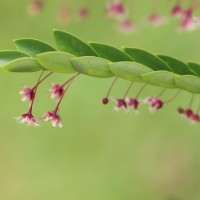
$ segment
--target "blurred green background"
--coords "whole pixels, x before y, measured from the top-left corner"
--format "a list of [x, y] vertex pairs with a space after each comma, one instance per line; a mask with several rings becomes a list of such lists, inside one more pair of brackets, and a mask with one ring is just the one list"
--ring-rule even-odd
[[[64, 129], [53, 129], [49, 123], [43, 123], [40, 128], [29, 127], [17, 124], [14, 118], [27, 112], [27, 104], [21, 103], [18, 91], [22, 89], [23, 85], [33, 86], [40, 73], [23, 74], [7, 73], [0, 73], [0, 87], [1, 91], [0, 106], [0, 200], [109, 200], [200, 200], [200, 125], [191, 125], [179, 116], [176, 110], [178, 106], [187, 107], [191, 95], [185, 91], [172, 103], [166, 106], [160, 111], [154, 114], [150, 114], [146, 106], [141, 107], [140, 111], [137, 115], [133, 113], [113, 112], [113, 105], [102, 106], [101, 99], [105, 96], [112, 79], [100, 79], [83, 76], [76, 80], [63, 102], [59, 113], [63, 119]], [[106, 20], [102, 13], [105, 1], [101, 0], [94, 0], [91, 11], [91, 18], [83, 22], [77, 22], [75, 13], [79, 7], [85, 5], [85, 1], [71, 1], [70, 5], [74, 12], [72, 22], [66, 26], [61, 26], [56, 23], [55, 17], [60, 1], [49, 0], [47, 6], [41, 14], [34, 18], [28, 15], [26, 9], [30, 1], [24, 0], [0, 0], [0, 49], [14, 49], [13, 39], [28, 37], [40, 39], [54, 45], [52, 32], [53, 28], [71, 32], [86, 41], [107, 43], [118, 47], [122, 46], [139, 47], [155, 53], [170, 55], [185, 60], [200, 62], [199, 52], [200, 48], [199, 30], [191, 33], [176, 33], [177, 22], [176, 20], [156, 29], [148, 26], [138, 30], [135, 34], [124, 36], [113, 28], [116, 24], [112, 21]], [[47, 110], [51, 111], [55, 105], [55, 101], [50, 101], [48, 91], [51, 82], [62, 83], [70, 76], [57, 74], [53, 76], [40, 87], [34, 112], [37, 117], [41, 117]], [[150, 1], [135, 0], [133, 3], [127, 2], [132, 9], [132, 15], [134, 22], [143, 22], [150, 13]], [[129, 83], [121, 80], [114, 87], [112, 97], [122, 97]], [[167, 15], [173, 4], [166, 1], [160, 1], [160, 14]], [[150, 87], [142, 94], [143, 98], [160, 93], [160, 88]], [[136, 83], [130, 93], [133, 97], [142, 85]], [[169, 90], [163, 95], [164, 100], [170, 97], [177, 91]], [[199, 97], [197, 97], [194, 106], [198, 106]]]

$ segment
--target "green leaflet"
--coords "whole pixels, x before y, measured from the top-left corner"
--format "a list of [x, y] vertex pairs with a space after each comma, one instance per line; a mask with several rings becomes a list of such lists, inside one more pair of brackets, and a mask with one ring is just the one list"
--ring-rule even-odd
[[74, 56], [70, 54], [61, 52], [46, 52], [48, 53], [44, 53], [37, 55], [37, 57], [39, 62], [46, 70], [58, 73], [74, 73], [76, 72], [72, 66], [71, 62], [70, 61], [71, 58], [74, 58]]
[[189, 62], [188, 65], [191, 69], [191, 71], [192, 69], [195, 74], [196, 75], [200, 77], [200, 65], [195, 63]]
[[183, 62], [177, 59], [173, 58], [169, 56], [163, 55], [158, 55], [159, 59], [160, 58], [167, 63], [171, 70], [173, 72], [180, 75], [184, 75], [189, 74], [194, 75], [194, 71], [193, 73], [192, 71], [189, 67], [188, 65], [187, 65]]
[[192, 93], [200, 93], [200, 64], [190, 62], [186, 64], [179, 60], [169, 56], [161, 55], [156, 56], [144, 50], [133, 48], [123, 48], [123, 51], [106, 44], [92, 43], [89, 45], [78, 38], [69, 33], [57, 30], [54, 30], [54, 38], [59, 51], [56, 50], [45, 42], [34, 39], [20, 39], [14, 41], [18, 51], [0, 51], [0, 67], [2, 71], [17, 72], [33, 72], [46, 69], [46, 70], [58, 73], [74, 73], [79, 72], [90, 76], [104, 78], [116, 76], [129, 81], [145, 82], [149, 84], [166, 88], [175, 88], [177, 87], [191, 92]]
[[27, 57], [29, 56], [25, 54], [17, 51], [8, 50], [6, 51], [0, 51], [0, 67], [1, 67], [6, 64], [13, 60], [14, 60], [18, 58]]
[[143, 74], [145, 74], [153, 71], [151, 69], [144, 66], [140, 64], [135, 62], [123, 61], [122, 62], [118, 62], [110, 64], [110, 69], [111, 71], [114, 75], [126, 80], [130, 81], [143, 82], [143, 80], [141, 76]]
[[159, 58], [156, 56], [144, 50], [139, 49], [135, 48], [124, 48], [123, 50], [129, 55], [133, 58], [134, 61], [144, 65], [152, 69], [153, 70], [163, 70], [170, 71], [170, 70], [167, 64]]
[[200, 78], [190, 75], [182, 75], [184, 76], [177, 77], [175, 78], [175, 82], [178, 87], [184, 90], [186, 90], [192, 93], [200, 93]]
[[54, 36], [57, 47], [60, 51], [66, 52], [76, 56], [98, 56], [96, 52], [87, 44], [78, 38], [72, 35], [72, 34], [57, 30], [54, 30]]
[[26, 58], [19, 58], [12, 61], [4, 65], [3, 68], [4, 71], [17, 72], [35, 72], [43, 69], [39, 63], [38, 63], [37, 59], [33, 58], [28, 58], [24, 57]]
[[85, 56], [87, 57], [83, 57], [71, 59], [71, 63], [72, 63], [74, 69], [79, 72], [90, 76], [101, 78], [105, 78], [114, 76], [114, 75], [110, 70], [109, 65], [109, 61], [106, 60], [101, 58], [89, 56]]
[[179, 75], [177, 75], [171, 72], [163, 71], [154, 71], [156, 72], [151, 72], [147, 74], [142, 75], [143, 80], [147, 83], [155, 86], [158, 86], [166, 88], [174, 88], [178, 87], [176, 86], [174, 78]]
[[122, 51], [116, 48], [109, 45], [97, 43], [90, 43], [90, 45], [99, 55], [99, 56], [112, 62], [125, 61], [133, 61], [133, 59], [128, 55]]
[[36, 57], [36, 55], [41, 53], [51, 51], [55, 51], [55, 49], [49, 45], [41, 41], [35, 39], [31, 39], [27, 38], [26, 39], [22, 39], [14, 40], [15, 45], [17, 49], [21, 52], [25, 53], [30, 56], [32, 57]]

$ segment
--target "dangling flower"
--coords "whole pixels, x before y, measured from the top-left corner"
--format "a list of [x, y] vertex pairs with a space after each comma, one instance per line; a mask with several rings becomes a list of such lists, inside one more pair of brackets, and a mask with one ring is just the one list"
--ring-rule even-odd
[[50, 95], [51, 99], [57, 98], [58, 100], [62, 95], [64, 91], [63, 86], [64, 85], [54, 84], [53, 84], [52, 88], [48, 91], [51, 93], [51, 97]]
[[127, 110], [127, 104], [125, 100], [123, 99], [116, 99], [117, 104], [115, 108], [116, 111], [117, 109], [117, 111], [121, 109], [121, 108], [125, 108], [123, 109]]
[[193, 109], [186, 109], [184, 112], [184, 116], [185, 114], [186, 118], [190, 119], [194, 114], [192, 110]]
[[185, 30], [192, 31], [196, 29], [196, 25], [193, 19], [194, 18], [186, 18], [182, 20], [180, 26], [181, 29]]
[[129, 34], [135, 31], [135, 26], [131, 21], [127, 19], [127, 20], [124, 21], [120, 24], [119, 29], [120, 31], [126, 34]]
[[185, 111], [186, 110], [181, 107], [180, 106], [177, 110], [180, 114], [184, 115]]
[[57, 112], [51, 112], [53, 113], [49, 112], [48, 112], [41, 118], [45, 121], [47, 121], [51, 120], [52, 124], [52, 125], [55, 129], [57, 127], [62, 128], [63, 127], [62, 124], [60, 116], [55, 113]]
[[109, 99], [107, 98], [103, 98], [102, 101], [103, 104], [105, 105], [109, 103]]
[[194, 113], [192, 109], [188, 108], [189, 109], [184, 109], [180, 107], [179, 109], [178, 107], [178, 112], [184, 116], [187, 118], [185, 119], [187, 119], [192, 123], [196, 123], [200, 122], [200, 116], [199, 115]]
[[115, 17], [121, 20], [125, 18], [127, 15], [127, 11], [124, 7], [122, 3], [120, 1], [117, 1], [113, 2], [108, 2], [106, 6], [106, 13], [109, 18], [113, 18]]
[[128, 107], [132, 107], [135, 111], [137, 111], [140, 103], [137, 99], [129, 98], [128, 101]]
[[56, 19], [58, 24], [62, 25], [66, 25], [70, 23], [71, 19], [71, 10], [69, 6], [65, 5], [61, 5], [61, 6], [58, 11], [57, 14]]
[[183, 12], [181, 6], [182, 5], [176, 5], [172, 8], [171, 13], [171, 15], [175, 17], [182, 17]]
[[82, 21], [87, 19], [89, 15], [89, 11], [88, 8], [84, 7], [80, 9], [78, 13], [78, 19]]
[[193, 114], [190, 118], [192, 123], [199, 123], [200, 121], [200, 116], [197, 114]]
[[147, 99], [146, 98], [145, 103], [146, 103], [150, 105], [149, 109], [151, 110], [149, 111], [155, 111], [159, 110], [163, 107], [163, 103], [161, 99], [153, 97], [151, 97]]
[[193, 9], [190, 8], [182, 12], [182, 18], [180, 26], [181, 29], [185, 30], [192, 31], [196, 29], [196, 25], [195, 20], [193, 16]]
[[29, 14], [35, 16], [41, 13], [42, 9], [43, 11], [44, 4], [43, 0], [33, 0], [33, 2], [28, 6], [28, 10]]
[[29, 113], [24, 114], [17, 118], [17, 120], [21, 123], [27, 123], [29, 125], [39, 126], [39, 124], [35, 119], [31, 112], [27, 112]]
[[34, 89], [26, 87], [24, 87], [24, 89], [18, 93], [22, 95], [22, 99], [21, 99], [23, 102], [28, 101], [32, 101], [34, 99], [35, 95]]
[[161, 16], [157, 14], [153, 14], [149, 16], [148, 21], [152, 26], [159, 26], [165, 23], [165, 19]]

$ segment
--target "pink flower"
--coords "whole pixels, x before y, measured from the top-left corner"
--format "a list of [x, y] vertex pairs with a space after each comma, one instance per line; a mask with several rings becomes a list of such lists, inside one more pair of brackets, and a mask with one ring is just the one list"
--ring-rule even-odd
[[28, 11], [30, 15], [36, 16], [36, 15], [40, 14], [44, 6], [44, 2], [41, 0], [34, 0], [28, 7]]
[[49, 112], [48, 112], [41, 118], [45, 121], [47, 121], [51, 120], [52, 121], [52, 125], [55, 129], [57, 127], [62, 128], [63, 127], [62, 124], [60, 116], [55, 113], [57, 112], [51, 112], [53, 113]]
[[34, 99], [35, 95], [34, 89], [26, 87], [24, 87], [24, 89], [18, 93], [22, 95], [22, 99], [21, 99], [23, 102], [28, 101], [32, 101]]
[[126, 17], [127, 13], [127, 12], [123, 5], [120, 1], [114, 1], [116, 2], [111, 2], [107, 3], [106, 8], [106, 12], [108, 17], [111, 18], [115, 17], [119, 19], [124, 19]]
[[17, 120], [21, 123], [27, 123], [29, 125], [39, 126], [39, 124], [35, 119], [33, 115], [29, 112], [29, 113], [24, 114], [17, 118]]
[[195, 22], [195, 20], [192, 15], [193, 10], [192, 9], [188, 9], [182, 12], [182, 18], [180, 26], [181, 29], [185, 30], [192, 31], [196, 29], [196, 25], [197, 25]]
[[134, 110], [138, 110], [138, 107], [140, 103], [137, 99], [129, 98], [128, 105], [128, 107], [133, 107]]
[[53, 84], [52, 88], [48, 91], [51, 93], [51, 99], [57, 98], [58, 100], [63, 94], [64, 90], [62, 85], [57, 84]]
[[171, 11], [171, 15], [175, 17], [181, 17], [183, 12], [182, 13], [182, 9], [180, 5], [177, 5], [173, 7]]
[[88, 18], [89, 14], [89, 12], [88, 8], [81, 8], [78, 13], [78, 19], [81, 20], [86, 20]]
[[121, 109], [119, 108], [125, 108], [123, 109], [127, 110], [127, 104], [125, 100], [123, 99], [116, 99], [117, 104], [115, 108], [116, 111], [117, 109], [117, 111]]
[[145, 102], [150, 105], [150, 109], [151, 111], [155, 111], [159, 110], [163, 107], [163, 103], [161, 99], [153, 97], [151, 97], [147, 99], [146, 98]]
[[192, 110], [191, 109], [187, 109], [184, 111], [184, 116], [185, 114], [186, 118], [190, 119], [193, 115], [194, 114]]
[[184, 19], [187, 18], [192, 18], [193, 12], [193, 10], [192, 9], [188, 9], [183, 11], [182, 12], [182, 16]]
[[119, 27], [120, 31], [127, 34], [134, 32], [135, 28], [134, 24], [129, 20], [126, 20], [122, 22]]
[[194, 113], [192, 109], [188, 108], [189, 109], [184, 109], [180, 107], [179, 109], [178, 107], [178, 112], [184, 116], [187, 118], [185, 119], [187, 119], [192, 123], [196, 123], [200, 122], [200, 116], [199, 115]]
[[62, 5], [59, 9], [56, 17], [57, 23], [61, 25], [66, 25], [70, 23], [71, 19], [71, 11], [70, 7], [66, 5]]
[[198, 114], [193, 114], [190, 118], [191, 122], [194, 123], [198, 123], [200, 120], [200, 118]]
[[103, 104], [105, 105], [109, 103], [109, 99], [107, 98], [103, 98], [102, 101]]
[[164, 18], [157, 14], [152, 14], [148, 19], [149, 23], [154, 26], [158, 26], [164, 24], [165, 20]]
[[196, 24], [194, 22], [193, 18], [188, 17], [190, 18], [185, 18], [181, 21], [180, 28], [184, 30], [192, 31], [196, 29]]

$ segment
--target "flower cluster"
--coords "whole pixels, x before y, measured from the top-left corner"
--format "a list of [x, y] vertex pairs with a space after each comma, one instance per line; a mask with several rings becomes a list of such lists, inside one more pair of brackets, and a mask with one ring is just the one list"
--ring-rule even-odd
[[[181, 90], [179, 90], [170, 98], [166, 100], [162, 100], [161, 96], [165, 93], [166, 89], [162, 89], [160, 93], [156, 96], [152, 96], [147, 98], [144, 100], [140, 100], [139, 97], [145, 88], [146, 88], [147, 84], [144, 84], [134, 98], [129, 98], [127, 97], [132, 87], [134, 82], [132, 82], [128, 88], [123, 98], [118, 98], [114, 99], [115, 103], [115, 107], [113, 108], [117, 111], [122, 110], [128, 111], [132, 110], [136, 112], [138, 112], [139, 108], [141, 104], [145, 104], [148, 105], [150, 113], [151, 112], [156, 112], [160, 110], [167, 104], [171, 102], [180, 94]], [[185, 109], [181, 107], [178, 108], [178, 112], [183, 116], [189, 120], [190, 122], [195, 123], [200, 122], [200, 115], [197, 113], [200, 113], [200, 105], [197, 112], [195, 112], [191, 109], [194, 98], [193, 94], [189, 104], [189, 108]], [[102, 103], [105, 105], [109, 104], [109, 96], [113, 87], [116, 82], [118, 78], [115, 78], [109, 89], [107, 94], [105, 98], [102, 99]]]
[[[127, 111], [130, 109], [133, 109], [134, 111], [138, 111], [139, 107], [140, 104], [141, 106], [141, 101], [135, 98], [128, 98], [124, 99], [115, 99], [116, 103], [115, 110], [118, 111], [122, 108]], [[160, 110], [163, 106], [164, 103], [163, 102], [160, 98], [152, 97], [150, 97], [143, 101], [144, 103], [149, 105], [149, 109], [152, 113], [153, 112]]]
[[198, 8], [199, 4], [199, 1], [195, 1], [190, 4], [186, 9], [182, 8], [181, 1], [179, 1], [178, 4], [177, 4], [172, 8], [171, 13], [172, 16], [180, 19], [180, 23], [179, 28], [183, 30], [192, 31], [198, 28], [200, 24], [200, 17], [196, 16], [194, 16], [194, 11]]
[[178, 110], [179, 113], [188, 120], [192, 123], [198, 123], [200, 122], [200, 118], [199, 114], [194, 112], [191, 108], [184, 109], [181, 107], [179, 107]]
[[[41, 119], [44, 121], [51, 121], [53, 127], [57, 127], [62, 128], [62, 122], [61, 118], [58, 114], [58, 110], [61, 102], [64, 96], [64, 95], [74, 80], [79, 74], [78, 72], [76, 75], [75, 75], [64, 83], [64, 84], [61, 85], [57, 84], [53, 84], [49, 91], [50, 93], [50, 98], [52, 99], [56, 99], [59, 101], [58, 102], [53, 112], [47, 112]], [[24, 89], [18, 93], [22, 95], [22, 101], [26, 101], [30, 102], [30, 104], [29, 109], [27, 113], [23, 114], [19, 117], [16, 119], [21, 123], [27, 123], [28, 125], [39, 126], [39, 123], [35, 118], [33, 114], [33, 106], [34, 104], [37, 91], [38, 88], [41, 83], [48, 77], [52, 74], [52, 72], [43, 77], [44, 71], [41, 74], [37, 83], [33, 88], [24, 87]]]
[[[159, 2], [154, 0], [150, 0], [144, 4], [150, 6], [150, 13], [145, 16], [145, 22], [151, 26], [156, 27], [164, 24], [172, 18], [169, 18], [170, 14], [173, 18], [178, 18], [180, 21], [178, 30], [183, 30], [192, 31], [197, 29], [200, 25], [200, 16], [197, 16], [193, 13], [199, 8], [200, 4], [199, 0], [190, 1], [190, 2], [182, 0], [174, 0], [175, 3], [172, 6], [171, 11], [168, 12], [164, 18], [163, 12], [159, 6]], [[137, 24], [131, 19], [133, 15], [133, 9], [136, 9], [136, 7], [132, 8], [130, 2], [119, 0], [108, 0], [104, 5], [105, 9], [104, 15], [105, 14], [107, 19], [116, 19], [118, 26], [118, 30], [124, 33], [132, 33], [139, 29], [135, 27], [143, 27], [144, 23], [144, 16], [139, 19]], [[67, 25], [71, 22], [74, 15], [70, 2], [63, 2], [59, 7], [57, 11], [56, 18], [58, 23], [62, 25]], [[85, 4], [77, 9], [76, 13], [76, 17], [78, 21], [88, 20], [90, 16], [90, 11], [92, 8], [92, 6], [96, 6], [93, 1], [89, 0]], [[35, 16], [40, 14], [44, 9], [46, 5], [46, 1], [42, 0], [33, 0], [28, 7], [28, 11], [31, 15]], [[166, 18], [168, 14], [168, 19]]]
[[115, 0], [117, 1], [111, 1], [106, 4], [106, 14], [108, 18], [115, 19], [119, 22], [119, 30], [124, 33], [131, 33], [135, 31], [135, 25], [130, 18], [129, 14], [129, 10], [125, 7], [124, 3], [123, 3], [119, 0]]

